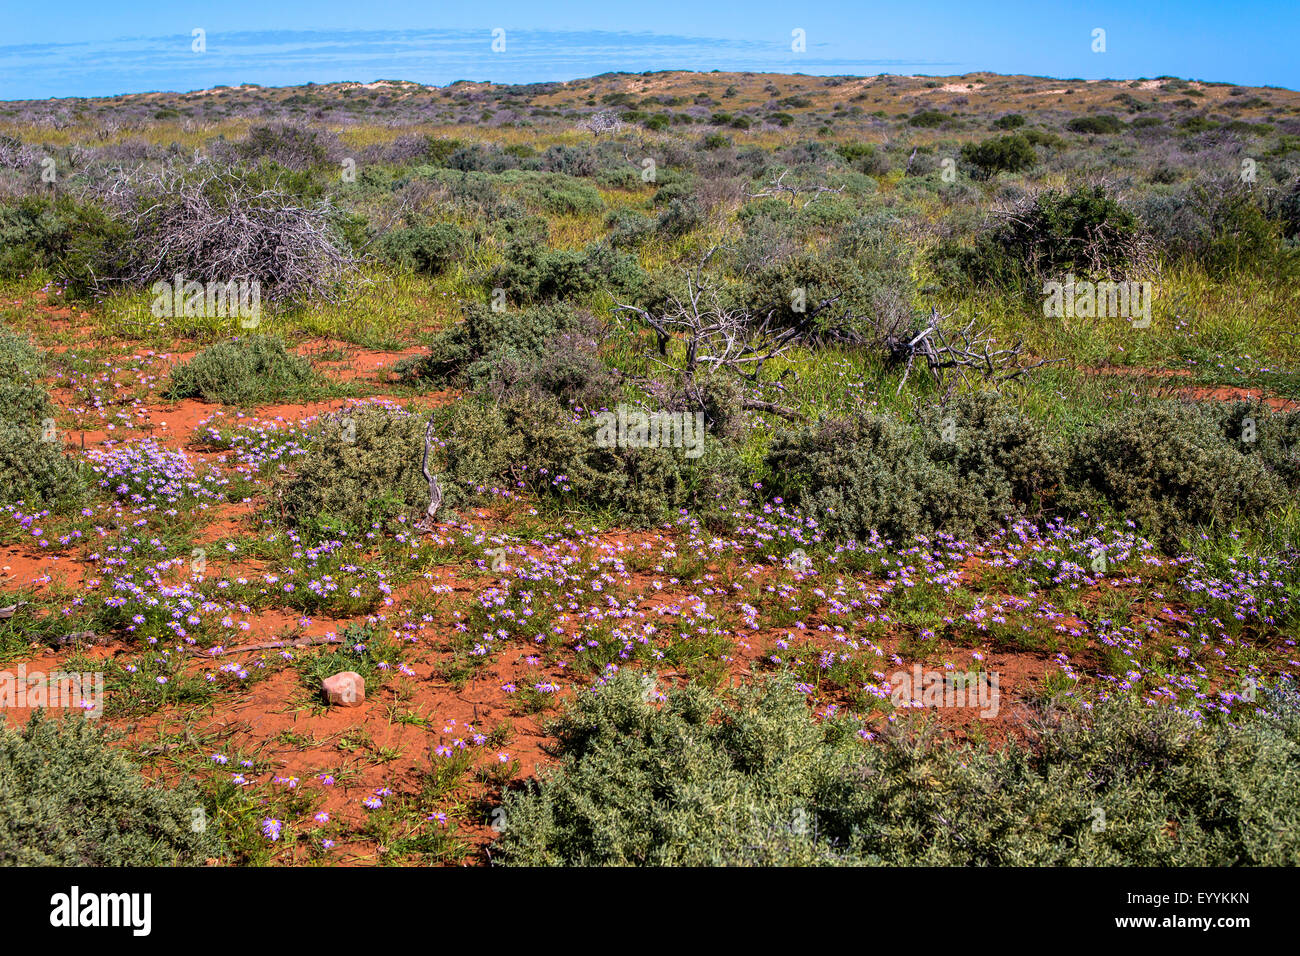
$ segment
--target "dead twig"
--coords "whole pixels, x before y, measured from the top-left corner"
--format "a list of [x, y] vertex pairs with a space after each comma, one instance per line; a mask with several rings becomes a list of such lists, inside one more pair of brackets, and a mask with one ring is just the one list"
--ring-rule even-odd
[[764, 198], [782, 195], [788, 195], [792, 206], [796, 204], [797, 196], [811, 194], [803, 204], [801, 208], [805, 208], [826, 193], [842, 193], [845, 187], [833, 188], [818, 184], [790, 184], [785, 182], [785, 178], [790, 171], [786, 168], [776, 178], [769, 180], [763, 189], [758, 192], [746, 194], [748, 198]]
[[1041, 359], [1031, 364], [1022, 364], [1023, 343], [1018, 340], [1009, 347], [999, 348], [990, 328], [979, 324], [975, 317], [963, 326], [955, 327], [949, 324], [950, 315], [942, 315], [933, 307], [925, 329], [904, 339], [895, 328], [884, 332], [883, 341], [893, 365], [904, 365], [904, 372], [896, 392], [900, 394], [918, 360], [923, 360], [936, 385], [950, 394], [959, 380], [967, 383], [972, 375], [988, 382], [999, 383], [1020, 377], [1035, 369], [1060, 362], [1065, 359]]
[[261, 642], [243, 645], [223, 650], [221, 654], [216, 656], [224, 657], [233, 654], [259, 650], [269, 650], [306, 647], [324, 644], [340, 643], [337, 636], [329, 635], [286, 641], [273, 641]]
[[443, 497], [437, 477], [429, 472], [428, 468], [434, 424], [434, 419], [432, 415], [426, 426], [423, 457], [421, 468], [429, 488], [430, 499], [422, 524], [428, 524], [432, 522], [442, 501]]

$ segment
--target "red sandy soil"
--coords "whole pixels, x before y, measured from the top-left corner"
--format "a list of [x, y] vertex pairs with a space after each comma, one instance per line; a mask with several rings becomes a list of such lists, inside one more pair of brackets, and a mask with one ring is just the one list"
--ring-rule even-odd
[[[1293, 411], [1300, 407], [1300, 403], [1280, 396], [1270, 394], [1264, 389], [1227, 386], [1190, 385], [1174, 387], [1174, 394], [1185, 399], [1200, 401], [1216, 401], [1231, 402], [1243, 400], [1260, 400], [1276, 411]], [[1103, 366], [1092, 369], [1093, 374], [1120, 377], [1131, 377], [1158, 381], [1190, 378], [1193, 374], [1190, 369], [1156, 369], [1116, 366]]]

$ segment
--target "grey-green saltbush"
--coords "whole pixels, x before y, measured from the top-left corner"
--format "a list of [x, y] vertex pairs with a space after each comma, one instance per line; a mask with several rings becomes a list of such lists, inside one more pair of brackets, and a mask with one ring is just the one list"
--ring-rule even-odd
[[206, 401], [235, 405], [247, 405], [281, 400], [295, 396], [317, 379], [308, 360], [287, 351], [280, 338], [262, 335], [249, 335], [216, 344], [199, 352], [194, 358], [174, 369], [167, 397], [172, 399], [201, 398]]
[[938, 531], [964, 536], [986, 534], [1006, 518], [1037, 518], [1054, 513], [1075, 514], [1101, 505], [1134, 521], [1142, 531], [1169, 549], [1196, 530], [1264, 525], [1300, 484], [1300, 414], [1275, 414], [1261, 406], [1156, 402], [1126, 410], [1061, 442], [1010, 404], [988, 395], [970, 394], [921, 413], [919, 426], [909, 426], [887, 416], [863, 415], [787, 430], [774, 437], [765, 462], [772, 490], [816, 517], [832, 537], [861, 539], [874, 530], [897, 541]]
[[21, 729], [0, 724], [0, 866], [154, 866], [199, 865], [222, 852], [215, 820], [209, 818], [204, 800], [191, 783], [175, 789], [150, 784], [125, 755], [110, 745], [100, 730], [80, 714], [57, 721], [37, 714]]
[[428, 354], [403, 361], [395, 369], [406, 381], [445, 384], [463, 375], [471, 384], [489, 378], [499, 355], [539, 357], [550, 351], [557, 339], [567, 333], [582, 331], [590, 327], [590, 320], [563, 303], [551, 303], [532, 307], [495, 311], [483, 304], [474, 303], [464, 306], [464, 320], [440, 332], [433, 340]]
[[398, 229], [383, 235], [378, 242], [379, 253], [386, 260], [412, 272], [433, 276], [441, 274], [462, 254], [468, 242], [467, 234], [451, 223], [435, 223]]
[[1287, 499], [1285, 479], [1269, 467], [1263, 455], [1249, 453], [1248, 443], [1228, 439], [1222, 410], [1211, 405], [1165, 402], [1132, 408], [1079, 434], [1071, 445], [1068, 475], [1074, 488], [1103, 497], [1114, 510], [1134, 520], [1146, 532], [1169, 546], [1199, 529], [1263, 524]]
[[422, 513], [429, 500], [428, 485], [421, 470], [424, 448], [425, 423], [422, 418], [381, 406], [357, 406], [323, 417], [311, 430], [302, 455], [294, 459], [292, 472], [279, 476], [275, 497], [285, 516], [297, 526], [343, 526], [358, 528], [402, 514], [414, 516]]
[[0, 326], [0, 422], [17, 427], [31, 427], [54, 413], [47, 391], [38, 380], [43, 369], [43, 359], [41, 353], [31, 341]]
[[1296, 865], [1300, 856], [1300, 699], [1294, 690], [1267, 690], [1260, 699], [1265, 709], [1279, 716], [1253, 719], [1240, 726], [1202, 726], [1174, 710], [1148, 707], [1135, 695], [1098, 704], [1087, 718], [1045, 715], [1021, 742], [993, 751], [940, 738], [931, 726], [903, 720], [870, 744], [858, 738], [856, 725], [843, 717], [814, 722], [792, 678], [785, 674], [742, 687], [727, 701], [693, 684], [672, 691], [662, 707], [649, 702], [642, 676], [625, 669], [604, 685], [581, 692], [555, 725], [559, 765], [503, 799], [505, 827], [493, 858], [515, 865], [1108, 865], [1177, 866]]
[[[603, 507], [617, 514], [620, 522], [646, 526], [660, 520], [667, 509], [683, 506], [687, 492], [680, 452], [671, 449], [599, 447], [594, 418], [576, 418], [552, 399], [525, 393], [506, 395], [494, 402], [474, 393], [435, 412], [429, 471], [437, 476], [444, 500], [438, 517], [486, 497], [493, 488], [518, 490], [521, 486], [544, 500]], [[428, 485], [422, 473], [426, 419], [395, 409], [362, 406], [326, 417], [317, 425], [293, 469], [278, 480], [277, 499], [285, 515], [296, 524], [361, 527], [401, 515], [418, 518], [428, 504]], [[714, 484], [697, 480], [690, 485], [711, 498], [717, 492]]]
[[983, 534], [998, 526], [1004, 518], [1039, 517], [1054, 506], [1064, 482], [1064, 458], [1061, 447], [1039, 425], [1009, 403], [986, 393], [961, 394], [945, 408], [923, 412], [919, 426], [909, 426], [887, 416], [863, 415], [851, 419], [831, 420], [778, 434], [770, 446], [766, 463], [775, 491], [816, 516], [831, 536], [864, 539], [874, 530], [898, 542], [940, 530], [963, 537]]
[[48, 508], [65, 512], [84, 501], [88, 486], [84, 471], [75, 459], [63, 454], [57, 435], [51, 436], [45, 426], [52, 425], [55, 409], [39, 377], [43, 369], [43, 359], [39, 350], [27, 339], [0, 327], [0, 504], [11, 504], [22, 501], [27, 508]]
[[896, 541], [935, 530], [937, 518], [956, 494], [956, 483], [925, 455], [923, 440], [915, 430], [885, 416], [861, 415], [853, 418], [828, 420], [775, 435], [765, 460], [773, 491], [817, 518], [831, 537], [862, 539], [873, 530]]
[[88, 492], [89, 482], [84, 468], [74, 459], [62, 453], [60, 440], [47, 441], [37, 429], [16, 427], [0, 422], [0, 504], [12, 504], [21, 500], [28, 509], [47, 508], [64, 513], [82, 504]]

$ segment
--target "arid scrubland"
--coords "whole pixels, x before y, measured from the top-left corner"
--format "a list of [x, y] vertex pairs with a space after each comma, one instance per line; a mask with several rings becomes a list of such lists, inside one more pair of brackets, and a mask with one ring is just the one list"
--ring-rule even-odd
[[1300, 861], [1300, 168], [1300, 92], [1168, 79], [1091, 82], [982, 74], [943, 78], [655, 72], [520, 86], [388, 82], [0, 103], [0, 716], [0, 863], [250, 865], [268, 863], [1293, 865]]

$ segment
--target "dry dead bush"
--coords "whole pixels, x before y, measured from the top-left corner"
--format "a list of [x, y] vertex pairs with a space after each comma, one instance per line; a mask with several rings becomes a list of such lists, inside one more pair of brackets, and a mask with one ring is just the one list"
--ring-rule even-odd
[[171, 168], [138, 172], [112, 181], [100, 197], [117, 209], [135, 236], [126, 273], [112, 278], [129, 285], [144, 286], [182, 274], [186, 279], [202, 282], [258, 282], [267, 301], [299, 301], [309, 299], [333, 299], [356, 263], [353, 253], [345, 248], [334, 225], [334, 209], [327, 200], [310, 202], [277, 185], [242, 171], [201, 162], [186, 172]]

